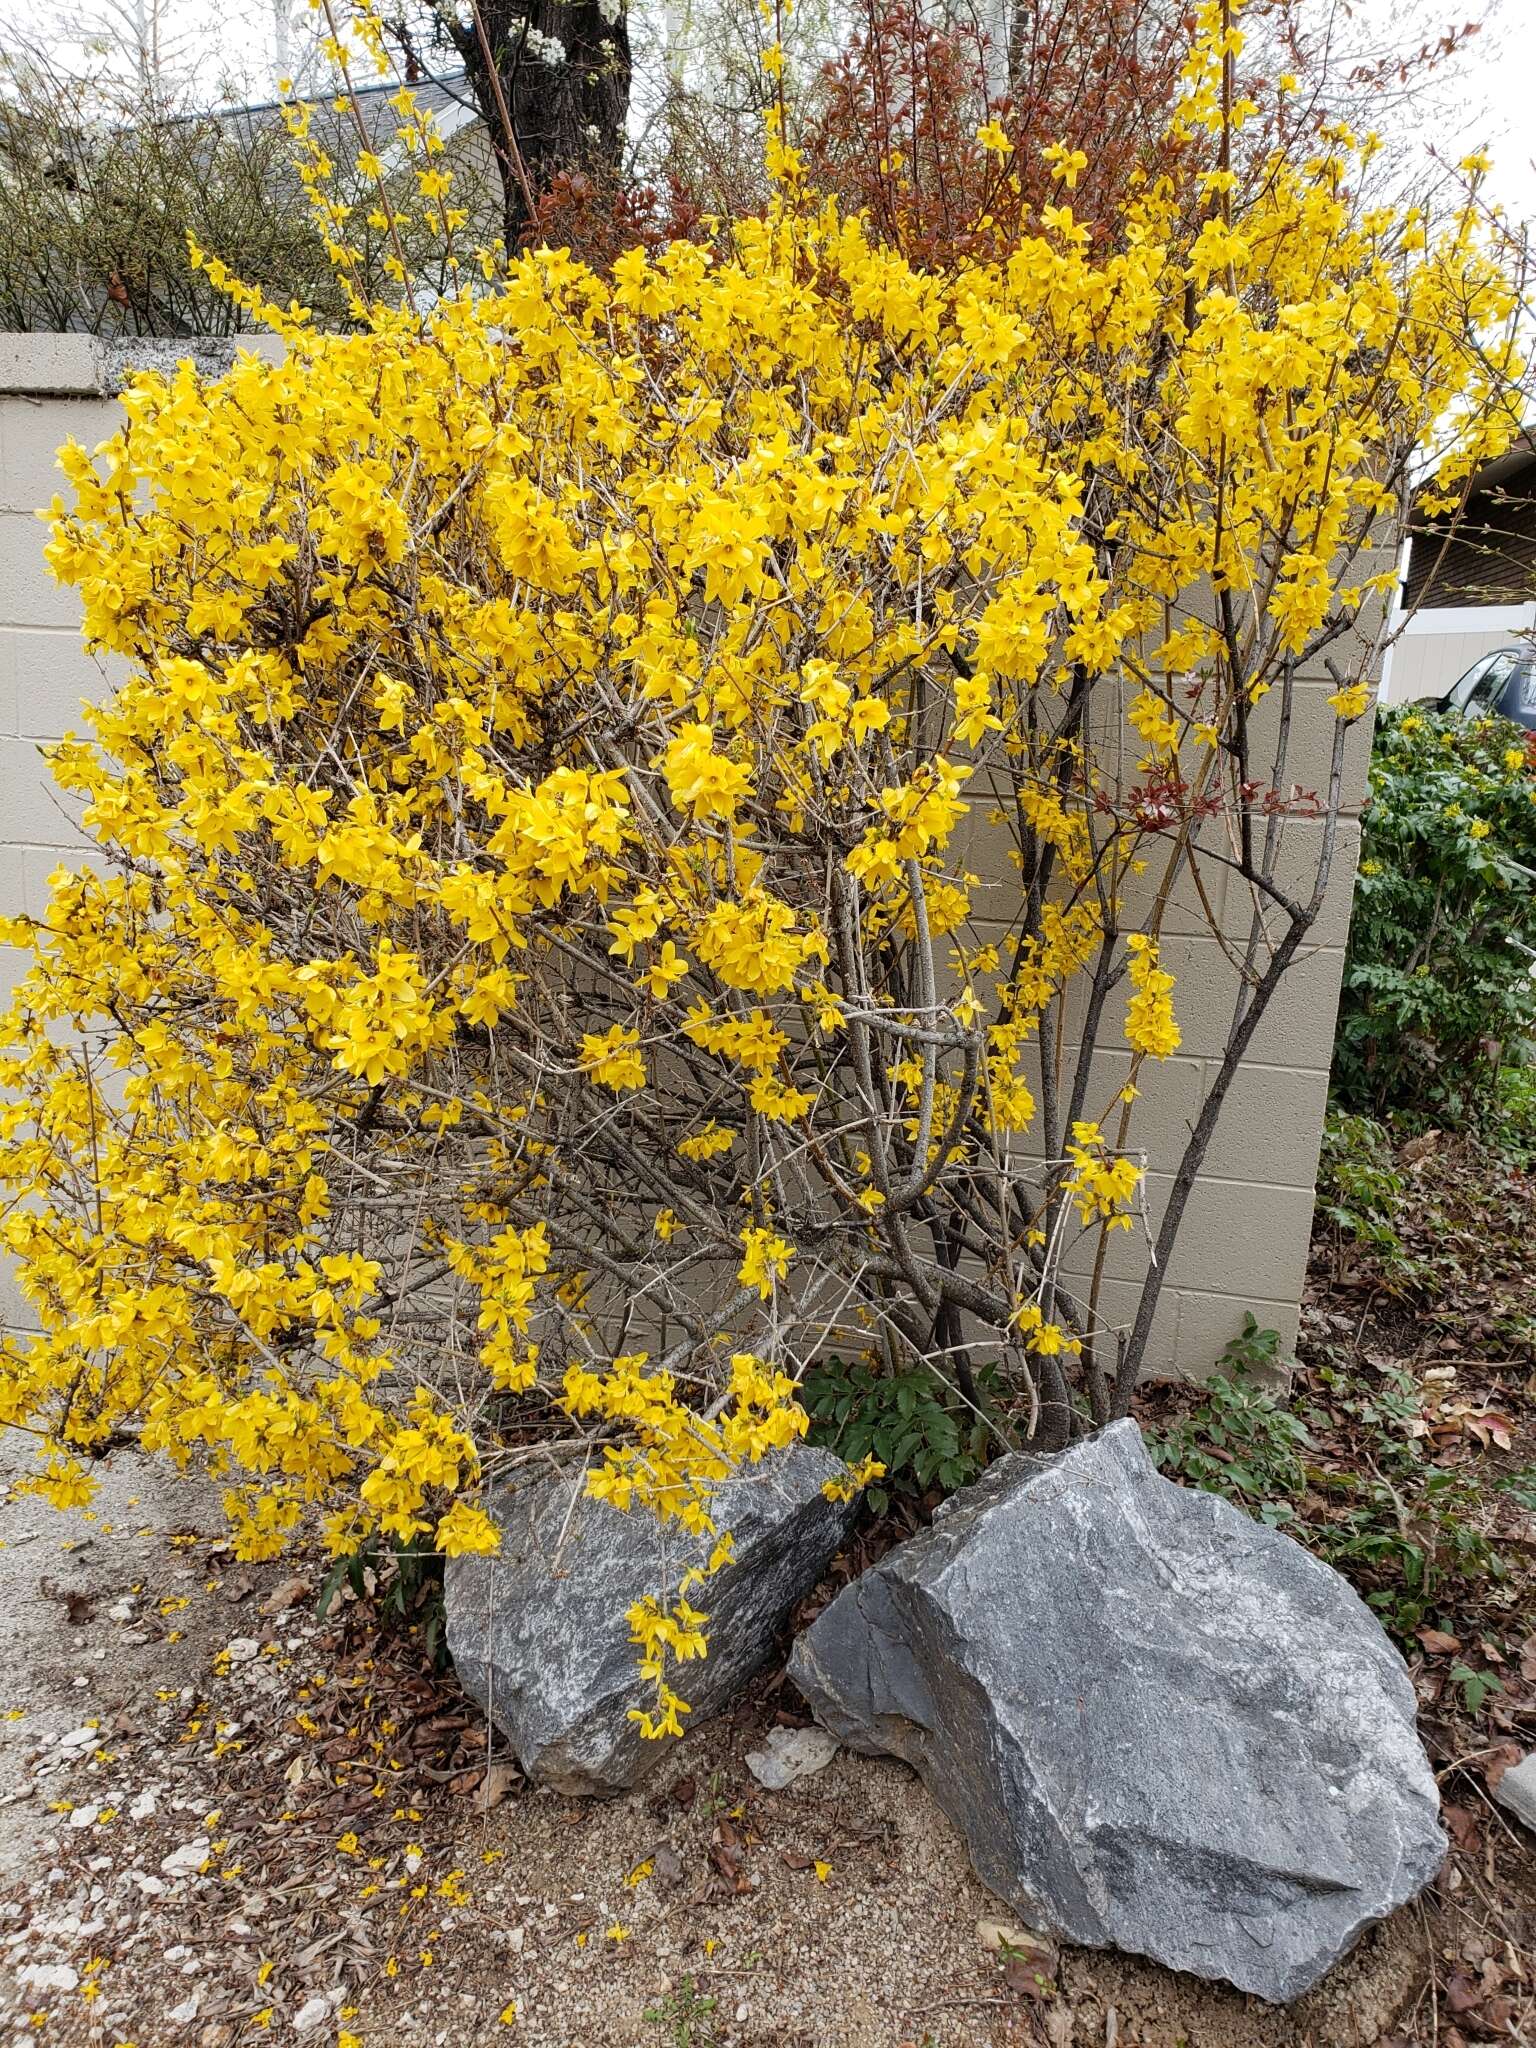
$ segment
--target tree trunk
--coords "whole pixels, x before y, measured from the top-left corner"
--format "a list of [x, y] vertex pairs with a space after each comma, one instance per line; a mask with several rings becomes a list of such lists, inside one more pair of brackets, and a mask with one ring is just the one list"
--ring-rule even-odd
[[503, 189], [505, 234], [509, 252], [527, 237], [539, 201], [560, 173], [586, 172], [611, 182], [622, 164], [631, 80], [626, 0], [532, 0], [525, 10], [505, 0], [481, 0], [478, 20], [454, 17], [448, 27], [493, 143]]

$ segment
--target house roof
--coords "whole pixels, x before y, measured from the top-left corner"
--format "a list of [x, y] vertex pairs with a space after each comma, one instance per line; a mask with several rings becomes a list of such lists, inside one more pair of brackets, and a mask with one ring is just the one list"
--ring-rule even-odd
[[1412, 529], [1401, 600], [1403, 607], [1486, 607], [1528, 602], [1536, 595], [1536, 427], [1527, 427], [1507, 452], [1484, 465], [1470, 480], [1463, 511], [1455, 519], [1426, 521]]
[[[296, 93], [293, 98], [312, 108], [312, 126], [317, 135], [332, 151], [340, 151], [356, 143], [356, 130], [346, 100], [351, 97], [372, 139], [393, 143], [396, 116], [387, 103], [401, 88], [402, 80], [394, 79], [356, 88], [349, 96], [342, 91]], [[465, 73], [461, 68], [420, 76], [408, 85], [422, 111], [431, 116], [445, 142], [479, 117]], [[212, 109], [202, 115], [186, 117], [191, 123], [212, 123], [222, 131], [248, 140], [279, 124], [287, 101], [277, 99], [236, 107]]]

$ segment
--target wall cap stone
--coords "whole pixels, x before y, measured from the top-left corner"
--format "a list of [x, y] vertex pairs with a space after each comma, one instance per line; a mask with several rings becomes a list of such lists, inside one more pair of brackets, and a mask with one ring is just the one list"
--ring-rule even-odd
[[218, 377], [230, 371], [239, 353], [255, 353], [270, 361], [280, 361], [286, 349], [280, 337], [263, 333], [221, 338], [135, 338], [108, 340], [93, 336], [66, 333], [0, 332], [0, 396], [109, 398], [116, 396], [133, 375], [147, 369], [169, 374], [183, 361], [191, 360], [204, 377]]

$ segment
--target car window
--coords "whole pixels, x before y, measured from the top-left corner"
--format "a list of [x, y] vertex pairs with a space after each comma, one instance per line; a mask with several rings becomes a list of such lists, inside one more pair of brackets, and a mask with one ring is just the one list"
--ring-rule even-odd
[[1519, 658], [1513, 650], [1500, 650], [1469, 670], [1454, 687], [1450, 700], [1455, 709], [1487, 708], [1497, 702]]
[[1536, 713], [1536, 656], [1526, 655], [1521, 661], [1518, 674], [1517, 707], [1520, 714]]
[[1471, 666], [1455, 683], [1448, 694], [1447, 703], [1455, 709], [1465, 709], [1488, 667], [1488, 658]]

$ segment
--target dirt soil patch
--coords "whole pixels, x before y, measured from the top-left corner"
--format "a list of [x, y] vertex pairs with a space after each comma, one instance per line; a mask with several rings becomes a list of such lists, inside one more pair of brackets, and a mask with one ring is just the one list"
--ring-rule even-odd
[[[613, 2048], [879, 2048], [1112, 2042], [1262, 2048], [1412, 2040], [1428, 1982], [1468, 1965], [1464, 1904], [1531, 1861], [1493, 1810], [1474, 1820], [1436, 1893], [1369, 1936], [1318, 1992], [1285, 2012], [1143, 1963], [1075, 1950], [1042, 1969], [984, 1948], [977, 1923], [1007, 1916], [971, 1874], [961, 1843], [905, 1766], [841, 1754], [822, 1772], [774, 1795], [757, 1787], [743, 1759], [786, 1705], [772, 1676], [734, 1714], [668, 1751], [645, 1792], [607, 1803], [576, 1803], [525, 1787], [511, 1764], [487, 1752], [485, 1723], [408, 1645], [381, 1643], [358, 1608], [316, 1620], [317, 1567], [236, 1565], [214, 1529], [213, 1506], [128, 1453], [82, 1549], [80, 1525], [22, 1501], [0, 1511], [5, 1604], [12, 1632], [2, 1754], [9, 1888], [0, 1899], [4, 2013], [15, 2042], [217, 2048], [271, 2041], [458, 2048], [505, 2042]], [[1476, 1965], [1520, 1992], [1526, 1963], [1492, 1939]]]
[[[607, 1803], [577, 1803], [527, 1787], [451, 1680], [431, 1672], [416, 1641], [380, 1636], [367, 1603], [344, 1602], [318, 1619], [319, 1557], [241, 1566], [225, 1546], [216, 1495], [126, 1451], [110, 1466], [95, 1518], [61, 1517], [25, 1496], [0, 1501], [0, 1609], [7, 1625], [0, 1716], [0, 2047], [181, 2048], [296, 2042], [315, 2048], [648, 2048], [1131, 2048], [1456, 2048], [1536, 2039], [1536, 1846], [1489, 1797], [1500, 1759], [1535, 1740], [1536, 1664], [1524, 1671], [1517, 1639], [1536, 1625], [1509, 1581], [1452, 1613], [1458, 1650], [1431, 1636], [1410, 1658], [1454, 1846], [1441, 1877], [1420, 1902], [1370, 1934], [1316, 1993], [1283, 2011], [1142, 1962], [1086, 1951], [1021, 1955], [984, 1946], [978, 1923], [1010, 1917], [972, 1875], [961, 1843], [905, 1766], [847, 1755], [779, 1794], [759, 1789], [744, 1760], [775, 1720], [800, 1718], [776, 1671], [728, 1716], [667, 1749], [643, 1792]], [[1530, 1183], [1501, 1183], [1467, 1207], [1465, 1159], [1422, 1154], [1425, 1227], [1460, 1264], [1455, 1292], [1429, 1304], [1383, 1285], [1380, 1269], [1321, 1241], [1306, 1331], [1315, 1355], [1424, 1368], [1454, 1357], [1469, 1415], [1507, 1414], [1510, 1433], [1458, 1421], [1435, 1456], [1502, 1469], [1536, 1446]], [[1467, 1713], [1456, 1657], [1502, 1677], [1477, 1714]]]

